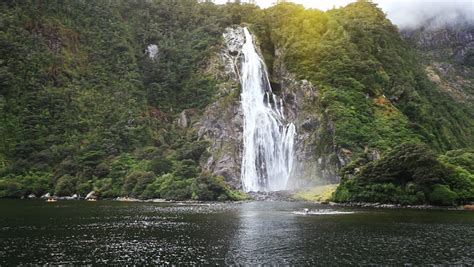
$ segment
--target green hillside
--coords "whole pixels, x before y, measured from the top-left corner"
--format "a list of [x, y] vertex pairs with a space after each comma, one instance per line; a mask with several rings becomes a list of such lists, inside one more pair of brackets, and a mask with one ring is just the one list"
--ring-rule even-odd
[[[428, 79], [417, 50], [404, 40], [397, 29], [373, 3], [360, 1], [343, 8], [323, 12], [292, 4], [282, 4], [266, 9], [247, 4], [217, 5], [188, 0], [105, 1], [5, 1], [1, 3], [0, 20], [0, 197], [21, 197], [32, 193], [39, 195], [49, 192], [57, 195], [86, 194], [93, 189], [103, 197], [131, 196], [141, 198], [220, 200], [241, 198], [242, 194], [225, 184], [224, 178], [203, 171], [201, 163], [208, 155], [209, 141], [198, 140], [196, 129], [179, 127], [176, 122], [182, 110], [191, 111], [196, 121], [217, 96], [217, 77], [205, 70], [209, 60], [222, 44], [222, 33], [229, 25], [246, 24], [256, 34], [270, 71], [278, 49], [282, 53], [285, 65], [298, 79], [305, 79], [316, 85], [319, 95], [317, 102], [305, 107], [306, 112], [325, 113], [325, 125], [334, 125], [334, 135], [311, 140], [312, 144], [323, 154], [334, 148], [350, 151], [353, 162], [342, 170], [342, 183], [335, 195], [337, 201], [373, 201], [412, 204], [430, 203], [446, 205], [472, 201], [474, 197], [474, 171], [468, 166], [474, 147], [474, 104], [458, 102]], [[153, 59], [146, 49], [151, 43], [158, 47], [158, 54]], [[374, 151], [383, 155], [381, 159], [371, 160], [367, 154]]]

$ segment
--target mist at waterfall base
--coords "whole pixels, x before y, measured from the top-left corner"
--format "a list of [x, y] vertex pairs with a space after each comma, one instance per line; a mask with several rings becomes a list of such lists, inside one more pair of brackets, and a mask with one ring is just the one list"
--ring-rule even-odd
[[257, 52], [252, 37], [247, 28], [244, 28], [245, 42], [242, 48], [243, 58], [241, 64], [241, 82], [242, 88], [241, 99], [244, 117], [243, 136], [243, 151], [241, 177], [244, 190], [248, 192], [253, 191], [272, 191], [285, 190], [292, 170], [295, 127], [293, 123], [284, 124], [284, 112], [283, 101], [272, 92], [265, 64]]

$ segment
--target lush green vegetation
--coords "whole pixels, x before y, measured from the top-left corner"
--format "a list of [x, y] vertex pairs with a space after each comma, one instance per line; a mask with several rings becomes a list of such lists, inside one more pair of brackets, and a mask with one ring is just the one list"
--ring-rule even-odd
[[[280, 4], [265, 10], [246, 4], [217, 5], [190, 0], [118, 1], [10, 1], [0, 3], [0, 197], [19, 197], [32, 193], [39, 195], [48, 192], [60, 195], [83, 194], [95, 189], [104, 197], [129, 196], [143, 198], [194, 199], [211, 200], [238, 199], [243, 196], [227, 187], [222, 177], [215, 177], [200, 168], [207, 155], [208, 143], [198, 139], [194, 129], [177, 127], [176, 120], [182, 110], [192, 111], [191, 120], [199, 118], [203, 110], [216, 97], [216, 78], [205, 71], [210, 57], [221, 44], [221, 34], [227, 25], [249, 23], [257, 35], [270, 71], [277, 49], [282, 52], [285, 64], [292, 73], [318, 86], [318, 101], [305, 106], [305, 112], [312, 112], [321, 117], [321, 125], [334, 125], [323, 137], [313, 139], [318, 154], [330, 153], [343, 148], [351, 151], [356, 160], [344, 170], [343, 180], [334, 197], [339, 201], [372, 201], [408, 204], [428, 202], [443, 205], [472, 201], [473, 153], [468, 150], [445, 151], [474, 147], [474, 107], [468, 103], [456, 103], [427, 80], [414, 51], [400, 36], [397, 29], [373, 3], [360, 1], [343, 8], [323, 12], [292, 4]], [[371, 162], [365, 153], [373, 150], [387, 153], [382, 159]], [[151, 58], [145, 50], [152, 43], [158, 47], [157, 57]], [[417, 144], [393, 149], [402, 143]], [[427, 144], [434, 152], [420, 144]]]
[[[287, 67], [301, 79], [306, 79], [317, 85], [321, 96], [318, 104], [309, 107], [329, 114], [326, 119], [335, 123], [335, 134], [332, 145], [352, 150], [357, 153], [370, 149], [388, 150], [403, 142], [425, 142], [438, 151], [443, 151], [474, 146], [474, 106], [467, 104], [459, 104], [443, 93], [428, 81], [416, 53], [401, 37], [397, 29], [373, 3], [366, 1], [359, 1], [342, 8], [323, 12], [292, 4], [281, 4], [263, 11], [264, 15], [258, 16], [255, 22], [255, 29], [259, 34], [267, 55], [273, 54], [275, 48], [282, 50]], [[328, 146], [320, 143], [319, 148]]]
[[474, 158], [474, 150], [463, 150], [451, 151], [439, 157], [425, 145], [415, 144], [405, 144], [397, 147], [378, 160], [371, 161], [366, 157], [362, 157], [342, 169], [343, 176], [341, 184], [333, 195], [334, 200], [340, 202], [367, 202], [396, 203], [404, 205], [424, 204], [428, 203], [438, 205], [455, 205], [474, 201], [474, 175], [472, 163]]
[[[223, 183], [222, 178], [202, 172], [199, 161], [209, 145], [197, 140], [192, 130], [175, 127], [176, 116], [182, 109], [195, 109], [198, 114], [214, 97], [216, 81], [202, 70], [207, 58], [220, 43], [223, 28], [234, 21], [230, 12], [236, 5], [219, 6], [187, 0], [178, 1], [2, 1], [0, 16], [0, 79], [1, 83], [0, 106], [1, 111], [0, 136], [0, 197], [19, 197], [30, 193], [41, 194], [49, 192], [59, 195], [86, 194], [91, 190], [98, 191], [104, 198], [127, 195], [137, 197], [160, 197], [172, 199], [234, 199], [238, 197]], [[150, 58], [146, 51], [148, 44], [156, 44], [159, 50], [156, 58]]]
[[[474, 148], [474, 106], [469, 103], [458, 103], [428, 80], [418, 54], [400, 35], [397, 29], [376, 5], [368, 1], [358, 1], [343, 8], [327, 11], [309, 10], [295, 4], [281, 4], [263, 11], [255, 18], [254, 29], [259, 35], [269, 66], [273, 63], [272, 58], [277, 48], [282, 52], [287, 68], [301, 79], [307, 79], [318, 87], [319, 99], [317, 103], [311, 103], [306, 107], [309, 113], [323, 113], [321, 125], [331, 125], [332, 129], [325, 131], [322, 138], [314, 138], [314, 145], [320, 155], [335, 153], [333, 148], [350, 150], [354, 160], [344, 171], [356, 166], [361, 169], [360, 173], [343, 173], [341, 185], [333, 197], [337, 201], [358, 201], [409, 204], [430, 203], [440, 205], [450, 205], [473, 201], [473, 187], [472, 172], [452, 163], [455, 153], [462, 153], [461, 158], [469, 157], [461, 152], [450, 152], [438, 159], [436, 155], [454, 149]], [[389, 153], [382, 159], [370, 162], [370, 151], [379, 151]], [[415, 144], [400, 147], [402, 143]]]
[[297, 192], [293, 195], [293, 198], [298, 199], [310, 201], [323, 202], [327, 202], [331, 200], [333, 194], [338, 187], [338, 184], [331, 184], [327, 185], [321, 185], [317, 186]]

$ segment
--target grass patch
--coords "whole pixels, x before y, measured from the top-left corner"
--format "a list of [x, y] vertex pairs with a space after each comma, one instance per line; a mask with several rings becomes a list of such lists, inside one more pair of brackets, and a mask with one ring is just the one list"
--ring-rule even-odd
[[294, 198], [303, 200], [312, 201], [317, 201], [322, 202], [329, 201], [338, 186], [338, 184], [329, 184], [327, 185], [321, 185], [313, 187], [307, 190], [301, 191], [298, 192], [293, 195]]

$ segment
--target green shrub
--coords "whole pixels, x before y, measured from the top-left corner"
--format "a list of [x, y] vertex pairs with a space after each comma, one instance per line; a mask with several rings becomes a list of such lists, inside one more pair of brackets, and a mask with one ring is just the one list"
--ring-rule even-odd
[[135, 172], [129, 175], [136, 175], [136, 183], [132, 191], [132, 196], [137, 197], [141, 195], [149, 184], [151, 184], [154, 180], [156, 176], [153, 172]]
[[0, 196], [1, 198], [8, 197], [19, 197], [23, 196], [25, 192], [22, 189], [21, 185], [17, 182], [10, 180], [0, 180]]
[[25, 191], [25, 195], [26, 194], [34, 193], [37, 197], [47, 192], [51, 191], [52, 183], [51, 179], [52, 177], [52, 173], [46, 172], [36, 172], [32, 171], [27, 173], [22, 176], [18, 177], [20, 183], [22, 187]]
[[249, 199], [249, 195], [242, 191], [238, 190], [233, 190], [229, 188], [227, 188], [227, 192], [226, 195], [227, 195], [229, 200], [238, 201], [246, 200]]
[[91, 175], [99, 178], [103, 178], [105, 177], [109, 174], [110, 170], [110, 166], [105, 162], [101, 162], [95, 167]]
[[198, 162], [202, 154], [206, 151], [209, 146], [209, 142], [207, 141], [195, 141], [193, 142], [189, 142], [184, 144], [177, 152], [177, 160], [190, 159]]
[[454, 150], [446, 152], [446, 154], [439, 157], [440, 161], [441, 161], [446, 164], [450, 164], [450, 165], [459, 167], [473, 174], [474, 174], [474, 150], [472, 149], [462, 149], [460, 150]]
[[188, 159], [181, 161], [176, 165], [176, 168], [174, 172], [174, 175], [178, 177], [189, 178], [193, 178], [198, 176], [200, 171], [200, 167], [192, 160]]
[[122, 179], [128, 175], [132, 171], [139, 170], [143, 171], [147, 170], [148, 166], [148, 161], [142, 160], [138, 160], [130, 154], [126, 153], [115, 158], [111, 163], [110, 171], [107, 177], [113, 178], [114, 180], [118, 180]]
[[160, 184], [161, 182], [158, 176], [152, 183], [148, 184], [144, 191], [143, 192], [140, 196], [140, 198], [145, 199], [158, 198], [162, 197], [160, 195]]
[[123, 189], [123, 193], [121, 194], [136, 197], [140, 196], [146, 188], [147, 186], [153, 182], [155, 178], [155, 174], [153, 172], [137, 171], [132, 171], [131, 173], [127, 175], [124, 179]]
[[192, 190], [192, 198], [198, 200], [218, 200], [219, 197], [221, 200], [225, 200], [228, 198], [226, 193], [226, 186], [223, 177], [219, 176], [214, 176], [208, 173], [203, 173], [194, 180], [191, 188]]
[[[394, 200], [395, 203], [403, 205], [408, 205], [421, 204], [424, 202], [420, 202], [417, 196], [412, 194], [406, 194], [408, 193], [403, 194], [403, 193], [401, 194], [396, 196]], [[388, 202], [391, 203], [393, 202]]]
[[430, 203], [437, 205], [448, 206], [452, 206], [456, 205], [458, 197], [458, 195], [454, 192], [449, 189], [450, 188], [445, 185], [437, 184], [433, 186], [433, 189], [429, 196]]
[[420, 144], [403, 144], [390, 151], [379, 160], [371, 162], [362, 168], [357, 178], [360, 183], [389, 182], [401, 185], [405, 185], [410, 182], [412, 182], [420, 186], [430, 186], [441, 181], [441, 179], [449, 174], [450, 169], [446, 167], [438, 161], [436, 155], [426, 145]]
[[86, 196], [87, 194], [93, 190], [93, 180], [89, 180], [78, 184], [77, 186], [77, 190], [76, 190], [78, 194], [82, 196]]
[[[403, 144], [384, 154], [381, 159], [373, 161], [360, 160], [341, 170], [342, 181], [334, 195], [334, 201], [344, 202], [349, 200], [367, 202], [396, 203], [404, 205], [422, 204], [428, 202], [437, 205], [454, 205], [458, 203], [466, 203], [474, 200], [474, 176], [464, 168], [453, 164], [453, 158], [463, 166], [468, 166], [469, 162], [465, 160], [465, 154], [458, 151], [454, 153], [447, 153], [447, 155], [457, 155], [457, 157], [442, 156], [439, 160], [436, 156], [427, 146], [419, 144]], [[353, 172], [356, 166], [361, 170], [357, 173]], [[463, 159], [461, 160], [459, 155], [464, 155]]]
[[77, 178], [67, 174], [62, 176], [58, 179], [58, 180], [55, 187], [55, 195], [60, 196], [70, 196], [75, 193], [76, 193], [76, 188]]
[[332, 199], [336, 202], [348, 202], [350, 199], [351, 194], [345, 185], [341, 184], [336, 190], [333, 194]]
[[171, 171], [173, 167], [173, 162], [165, 157], [160, 156], [152, 159], [150, 165], [151, 170], [157, 175], [159, 175], [167, 173]]
[[159, 193], [160, 197], [167, 199], [178, 200], [190, 199], [192, 195], [191, 188], [192, 179], [185, 179], [176, 176], [172, 174], [165, 174], [160, 177], [158, 182], [159, 184]]
[[424, 192], [420, 191], [418, 191], [418, 193], [417, 191], [415, 195], [416, 197], [416, 202], [420, 204], [422, 204], [426, 202], [426, 197]]
[[100, 197], [105, 198], [114, 198], [120, 196], [122, 196], [122, 189], [118, 183], [114, 183], [114, 180], [111, 178], [103, 178], [105, 179], [100, 179], [95, 181], [93, 184], [93, 189]]

